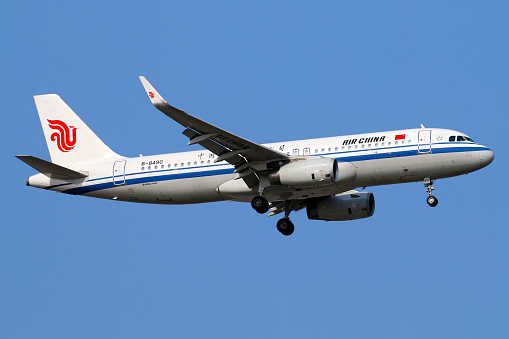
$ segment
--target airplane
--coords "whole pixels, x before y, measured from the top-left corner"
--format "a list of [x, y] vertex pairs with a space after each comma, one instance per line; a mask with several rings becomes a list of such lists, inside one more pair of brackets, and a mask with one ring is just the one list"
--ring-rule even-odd
[[188, 145], [200, 144], [205, 150], [126, 158], [111, 150], [78, 116], [57, 94], [34, 95], [36, 105], [52, 162], [32, 156], [23, 155], [15, 156], [41, 173], [28, 177], [26, 185], [63, 193], [130, 202], [158, 204], [191, 204], [221, 201], [250, 202], [256, 212], [264, 214], [270, 211], [269, 216], [283, 213], [284, 217], [277, 222], [277, 230], [285, 236], [292, 235], [295, 227], [289, 217], [291, 212], [305, 209], [310, 220], [343, 221], [372, 217], [375, 209], [374, 194], [364, 191], [365, 187], [423, 181], [427, 195], [427, 203], [434, 208], [439, 202], [433, 194], [435, 180], [466, 174], [483, 168], [493, 161], [494, 153], [487, 147], [477, 143], [464, 133], [442, 128], [421, 128], [263, 144], [253, 142], [217, 127], [168, 104], [146, 79], [139, 76], [148, 96], [155, 107], [185, 128], [183, 133], [189, 140]]

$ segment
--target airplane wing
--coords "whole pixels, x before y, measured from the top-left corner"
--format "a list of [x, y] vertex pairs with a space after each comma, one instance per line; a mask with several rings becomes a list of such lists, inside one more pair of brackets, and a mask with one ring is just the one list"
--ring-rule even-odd
[[199, 144], [213, 153], [217, 156], [215, 162], [226, 161], [235, 167], [236, 170], [245, 181], [249, 187], [253, 187], [258, 181], [256, 174], [257, 169], [266, 169], [265, 165], [269, 162], [283, 160], [288, 160], [290, 157], [285, 154], [238, 136], [206, 122], [168, 104], [147, 80], [142, 76], [139, 77], [151, 101], [155, 107], [187, 129], [182, 133], [190, 139], [188, 145]]

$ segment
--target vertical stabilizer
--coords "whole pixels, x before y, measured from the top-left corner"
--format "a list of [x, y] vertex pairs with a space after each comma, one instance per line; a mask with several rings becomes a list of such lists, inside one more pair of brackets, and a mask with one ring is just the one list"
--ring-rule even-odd
[[50, 154], [53, 163], [65, 166], [68, 166], [121, 157], [106, 146], [102, 141], [76, 114], [57, 94], [48, 94], [44, 95], [34, 96], [35, 101]]

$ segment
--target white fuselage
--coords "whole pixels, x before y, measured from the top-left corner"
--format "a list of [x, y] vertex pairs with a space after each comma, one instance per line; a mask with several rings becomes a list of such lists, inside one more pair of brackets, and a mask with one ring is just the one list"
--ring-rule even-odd
[[[270, 186], [262, 193], [270, 201], [311, 198], [315, 196], [333, 195], [353, 188], [421, 181], [425, 178], [439, 179], [473, 172], [488, 165], [493, 159], [493, 152], [488, 148], [463, 138], [459, 141], [449, 141], [451, 137], [464, 136], [464, 133], [443, 129], [413, 129], [405, 130], [265, 144], [266, 146], [287, 154], [294, 159], [306, 157], [321, 157], [336, 158], [340, 166], [339, 178], [341, 179], [341, 164], [346, 163], [353, 165], [355, 175], [347, 182], [340, 180], [333, 184], [315, 187]], [[49, 178], [41, 173], [28, 178], [28, 185], [60, 192], [101, 198], [144, 203], [171, 204], [187, 204], [226, 200], [249, 201], [258, 194], [257, 186], [249, 189], [243, 180], [235, 180], [238, 176], [233, 167], [224, 161], [215, 164], [217, 156], [207, 150], [127, 158], [123, 157], [109, 161], [70, 166], [72, 170], [88, 172], [88, 177], [71, 182]]]

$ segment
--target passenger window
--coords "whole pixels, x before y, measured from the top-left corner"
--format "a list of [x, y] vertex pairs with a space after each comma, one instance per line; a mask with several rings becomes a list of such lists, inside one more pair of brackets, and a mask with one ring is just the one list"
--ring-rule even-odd
[[188, 161], [187, 166], [190, 166], [192, 164], [189, 162]]
[[318, 149], [315, 149], [315, 154], [318, 153]]
[[148, 170], [151, 170], [151, 166], [150, 167], [149, 165]]
[[328, 152], [331, 152], [331, 148], [328, 148]]
[[456, 141], [456, 137], [454, 136], [450, 136], [449, 138], [449, 142], [455, 142]]
[[174, 165], [174, 168], [177, 168], [178, 164], [176, 162]]
[[155, 165], [154, 168], [156, 170], [159, 168], [157, 167], [159, 166]]
[[392, 142], [388, 142], [388, 146], [391, 146]]
[[338, 147], [335, 147], [335, 151], [338, 151]]
[[196, 160], [194, 163], [195, 167], [197, 164]]
[[355, 149], [358, 149], [358, 145], [355, 145]]
[[341, 150], [344, 150], [345, 148], [346, 147], [342, 146]]
[[145, 167], [141, 167], [141, 170], [144, 171], [145, 171]]
[[184, 167], [184, 163], [181, 163], [181, 167]]
[[398, 145], [398, 141], [395, 141], [395, 145]]
[[361, 148], [363, 148], [364, 150], [365, 146], [364, 143], [363, 145], [362, 143]]
[[210, 164], [210, 160], [209, 161], [208, 159], [207, 164]]

